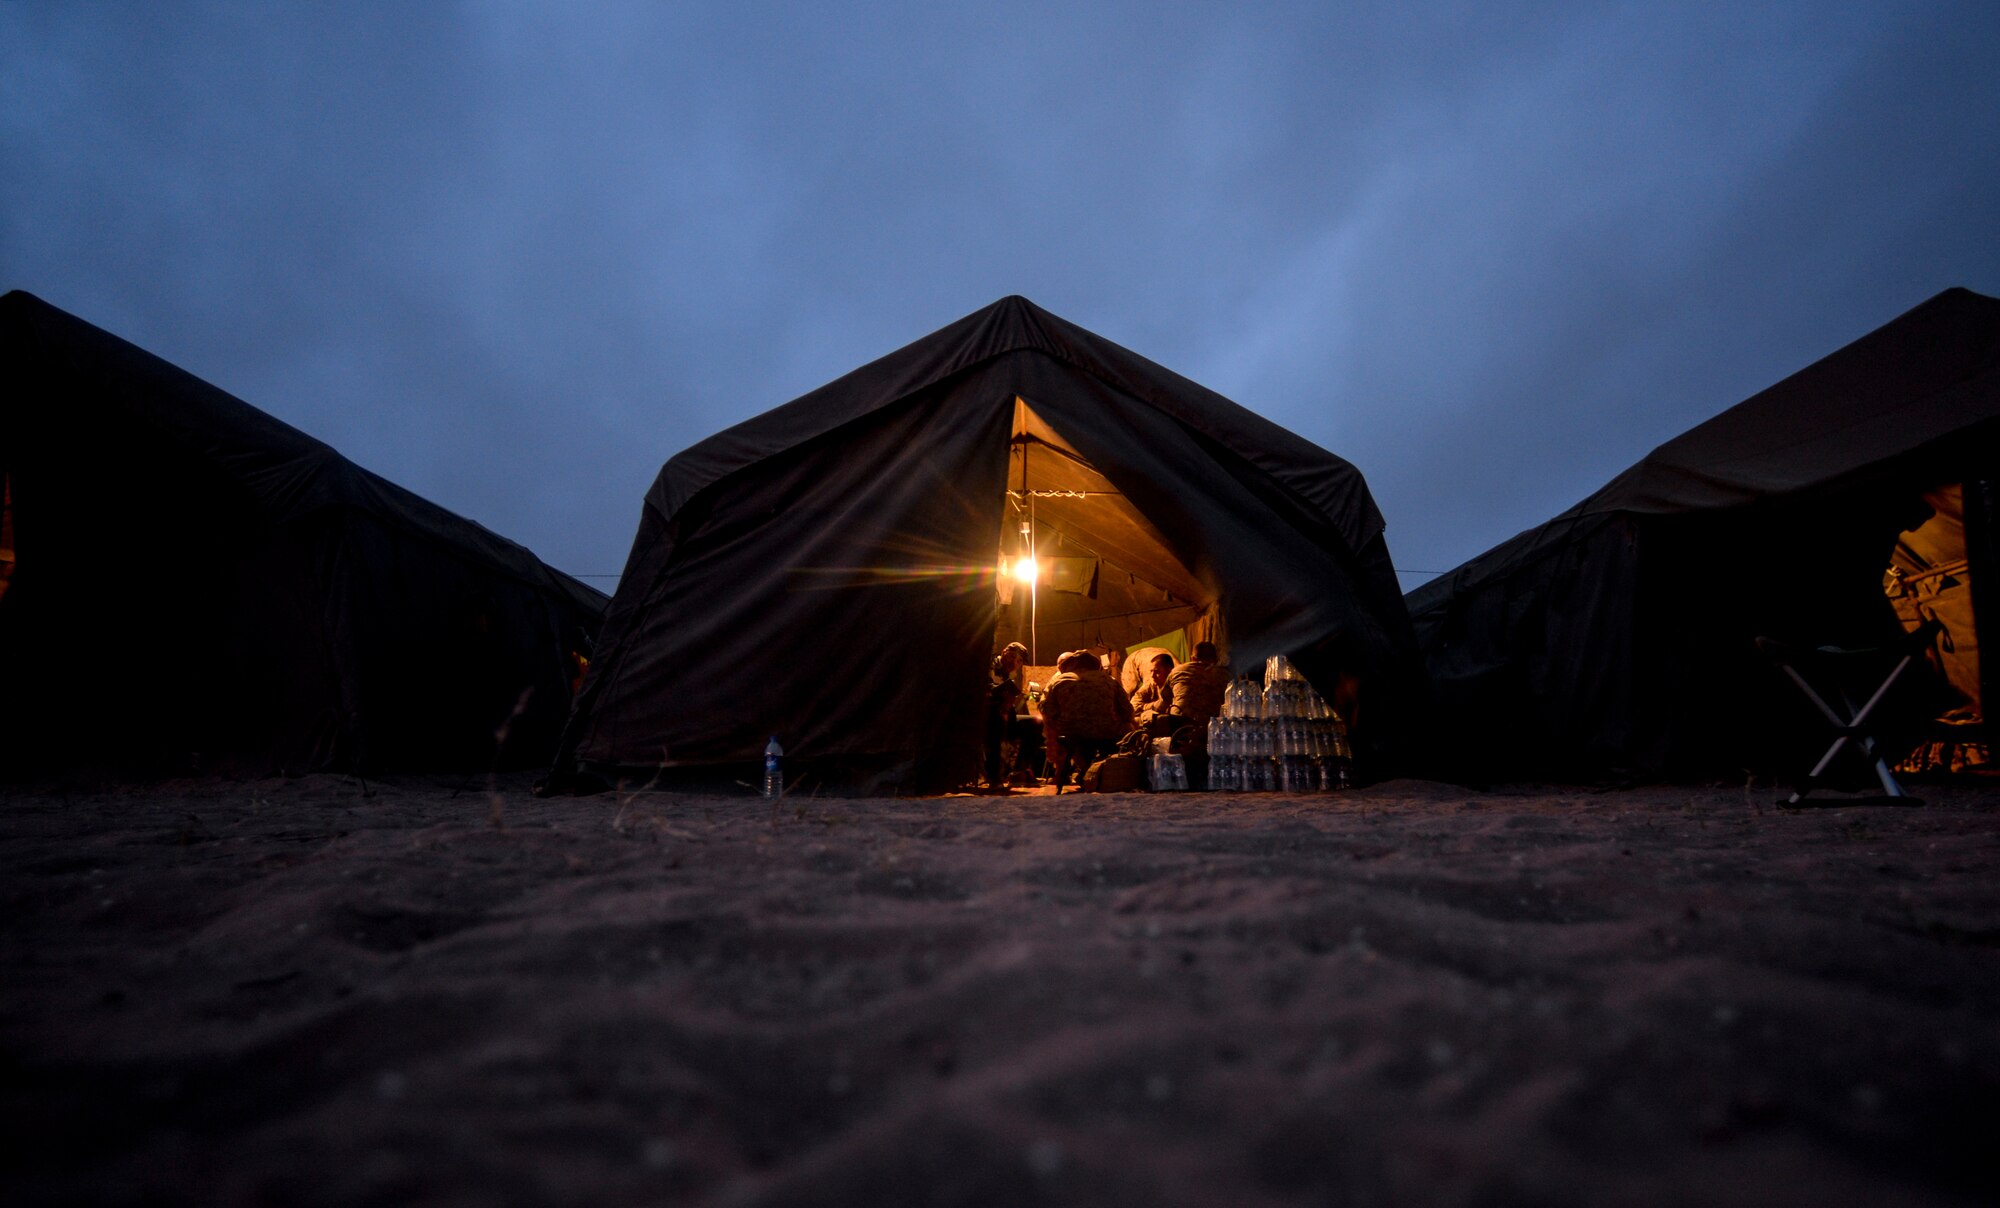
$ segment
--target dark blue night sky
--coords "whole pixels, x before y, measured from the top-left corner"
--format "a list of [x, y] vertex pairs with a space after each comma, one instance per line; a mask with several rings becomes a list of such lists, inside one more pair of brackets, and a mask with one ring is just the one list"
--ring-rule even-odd
[[1214, 388], [1354, 461], [1371, 480], [1407, 587], [1564, 508], [1659, 442], [1954, 284], [2000, 294], [2000, 4], [1982, 3], [801, 5], [715, 4], [116, 5], [0, 0], [0, 288], [24, 288], [150, 349], [581, 575], [619, 570], [647, 487], [666, 456], [1013, 292]]

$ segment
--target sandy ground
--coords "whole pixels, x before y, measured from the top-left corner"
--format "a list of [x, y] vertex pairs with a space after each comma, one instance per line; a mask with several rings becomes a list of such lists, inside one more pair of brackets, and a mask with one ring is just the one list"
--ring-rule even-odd
[[521, 778], [456, 794], [445, 777], [372, 784], [317, 778], [0, 794], [0, 1197], [11, 1203], [1383, 1204], [1930, 1204], [1976, 1202], [2000, 1177], [2000, 794], [1929, 787], [1926, 806], [1776, 810], [1768, 787], [1474, 791], [1408, 780], [1336, 797], [1097, 796], [766, 802], [669, 794], [536, 801]]

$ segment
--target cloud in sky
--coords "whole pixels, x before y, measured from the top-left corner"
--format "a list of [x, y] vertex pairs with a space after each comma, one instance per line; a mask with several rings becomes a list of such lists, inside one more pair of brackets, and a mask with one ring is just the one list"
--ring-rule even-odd
[[1358, 463], [1379, 497], [1399, 566], [1439, 571], [1568, 505], [1657, 443], [1954, 284], [2000, 294], [1992, 198], [2000, 195], [2000, 8], [1982, 3], [1746, 4], [1710, 11], [1649, 4], [833, 6], [712, 5], [80, 6], [24, 1], [0, 5], [0, 287], [28, 289], [189, 369], [579, 574], [620, 568], [644, 491], [666, 456], [1007, 294], [1016, 292], [1246, 404]]

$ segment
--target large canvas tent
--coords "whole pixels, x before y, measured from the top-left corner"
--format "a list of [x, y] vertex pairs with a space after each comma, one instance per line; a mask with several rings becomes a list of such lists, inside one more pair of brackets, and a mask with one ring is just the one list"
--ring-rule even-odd
[[[499, 757], [522, 764], [547, 760], [568, 711], [572, 661], [602, 617], [603, 595], [547, 567], [526, 550], [349, 462], [329, 447], [148, 353], [22, 291], [0, 297], [0, 364], [9, 396], [0, 411], [0, 573], [0, 769], [16, 773], [91, 768], [125, 772], [486, 769]], [[495, 732], [517, 709], [504, 750], [496, 750]]]
[[[670, 459], [645, 499], [637, 535], [567, 735], [559, 771], [740, 767], [776, 735], [809, 783], [928, 789], [966, 781], [977, 767], [987, 662], [999, 642], [1017, 635], [1049, 663], [1060, 648], [1128, 645], [1176, 628], [1219, 640], [1239, 667], [1284, 652], [1324, 688], [1359, 685], [1358, 743], [1378, 753], [1394, 741], [1401, 699], [1416, 675], [1413, 638], [1389, 562], [1382, 521], [1360, 473], [1350, 464], [1210, 391], [1016, 297], [1006, 298], [809, 394], [703, 441]], [[1068, 566], [1003, 598], [996, 568], [1028, 553]]]
[[1974, 584], [1988, 593], [2000, 432], [2000, 301], [1954, 288], [1666, 444], [1562, 515], [1517, 536], [1409, 594], [1410, 608], [1433, 684], [1438, 750], [1469, 774], [1596, 772], [1614, 768], [1689, 774], [1784, 769], [1798, 756], [1816, 754], [1817, 718], [1753, 647], [1759, 634], [1810, 646], [1864, 646], [1892, 639], [1934, 614], [1946, 623], [1946, 637], [1932, 660], [1957, 689], [1937, 684], [1922, 709], [1969, 721], [1982, 717]]

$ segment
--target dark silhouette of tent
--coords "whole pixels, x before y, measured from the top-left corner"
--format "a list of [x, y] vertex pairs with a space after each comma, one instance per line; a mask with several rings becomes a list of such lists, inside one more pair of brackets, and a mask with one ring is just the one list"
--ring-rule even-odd
[[1812, 646], [1863, 646], [1892, 639], [1934, 613], [1949, 621], [1940, 660], [1961, 685], [1960, 718], [1976, 717], [1979, 699], [1972, 579], [1984, 586], [2000, 484], [1993, 479], [2000, 426], [2000, 301], [1954, 288], [1664, 445], [1572, 509], [1409, 593], [1409, 604], [1432, 683], [1437, 751], [1463, 775], [1555, 774], [1624, 769], [1687, 774], [1773, 769], [1824, 746], [1805, 737], [1819, 723], [1753, 647], [1758, 634]]
[[353, 465], [327, 446], [130, 344], [21, 291], [0, 298], [0, 355], [10, 398], [0, 413], [0, 467], [6, 500], [0, 532], [0, 768], [18, 774], [92, 768], [119, 772], [485, 769], [496, 761], [495, 731], [513, 715], [503, 759], [518, 764], [546, 761], [568, 710], [571, 651], [583, 651], [603, 612], [604, 596], [547, 567], [525, 549]]
[[[1003, 626], [1038, 645], [1045, 663], [1063, 646], [1128, 645], [1182, 626], [1221, 640], [1240, 667], [1283, 652], [1325, 690], [1344, 674], [1363, 685], [1356, 744], [1382, 758], [1395, 737], [1401, 695], [1417, 677], [1414, 646], [1375, 504], [1355, 467], [1193, 382], [1012, 296], [789, 403], [718, 434], [671, 458], [646, 497], [637, 535], [566, 737], [556, 783], [578, 765], [609, 775], [651, 768], [742, 769], [775, 734], [808, 784], [917, 790], [965, 783], [977, 768], [987, 664]], [[1062, 578], [1001, 605], [995, 568], [1020, 552], [1026, 522], [1039, 554], [1095, 564], [1058, 568]], [[1029, 599], [1049, 616], [1027, 621]]]

